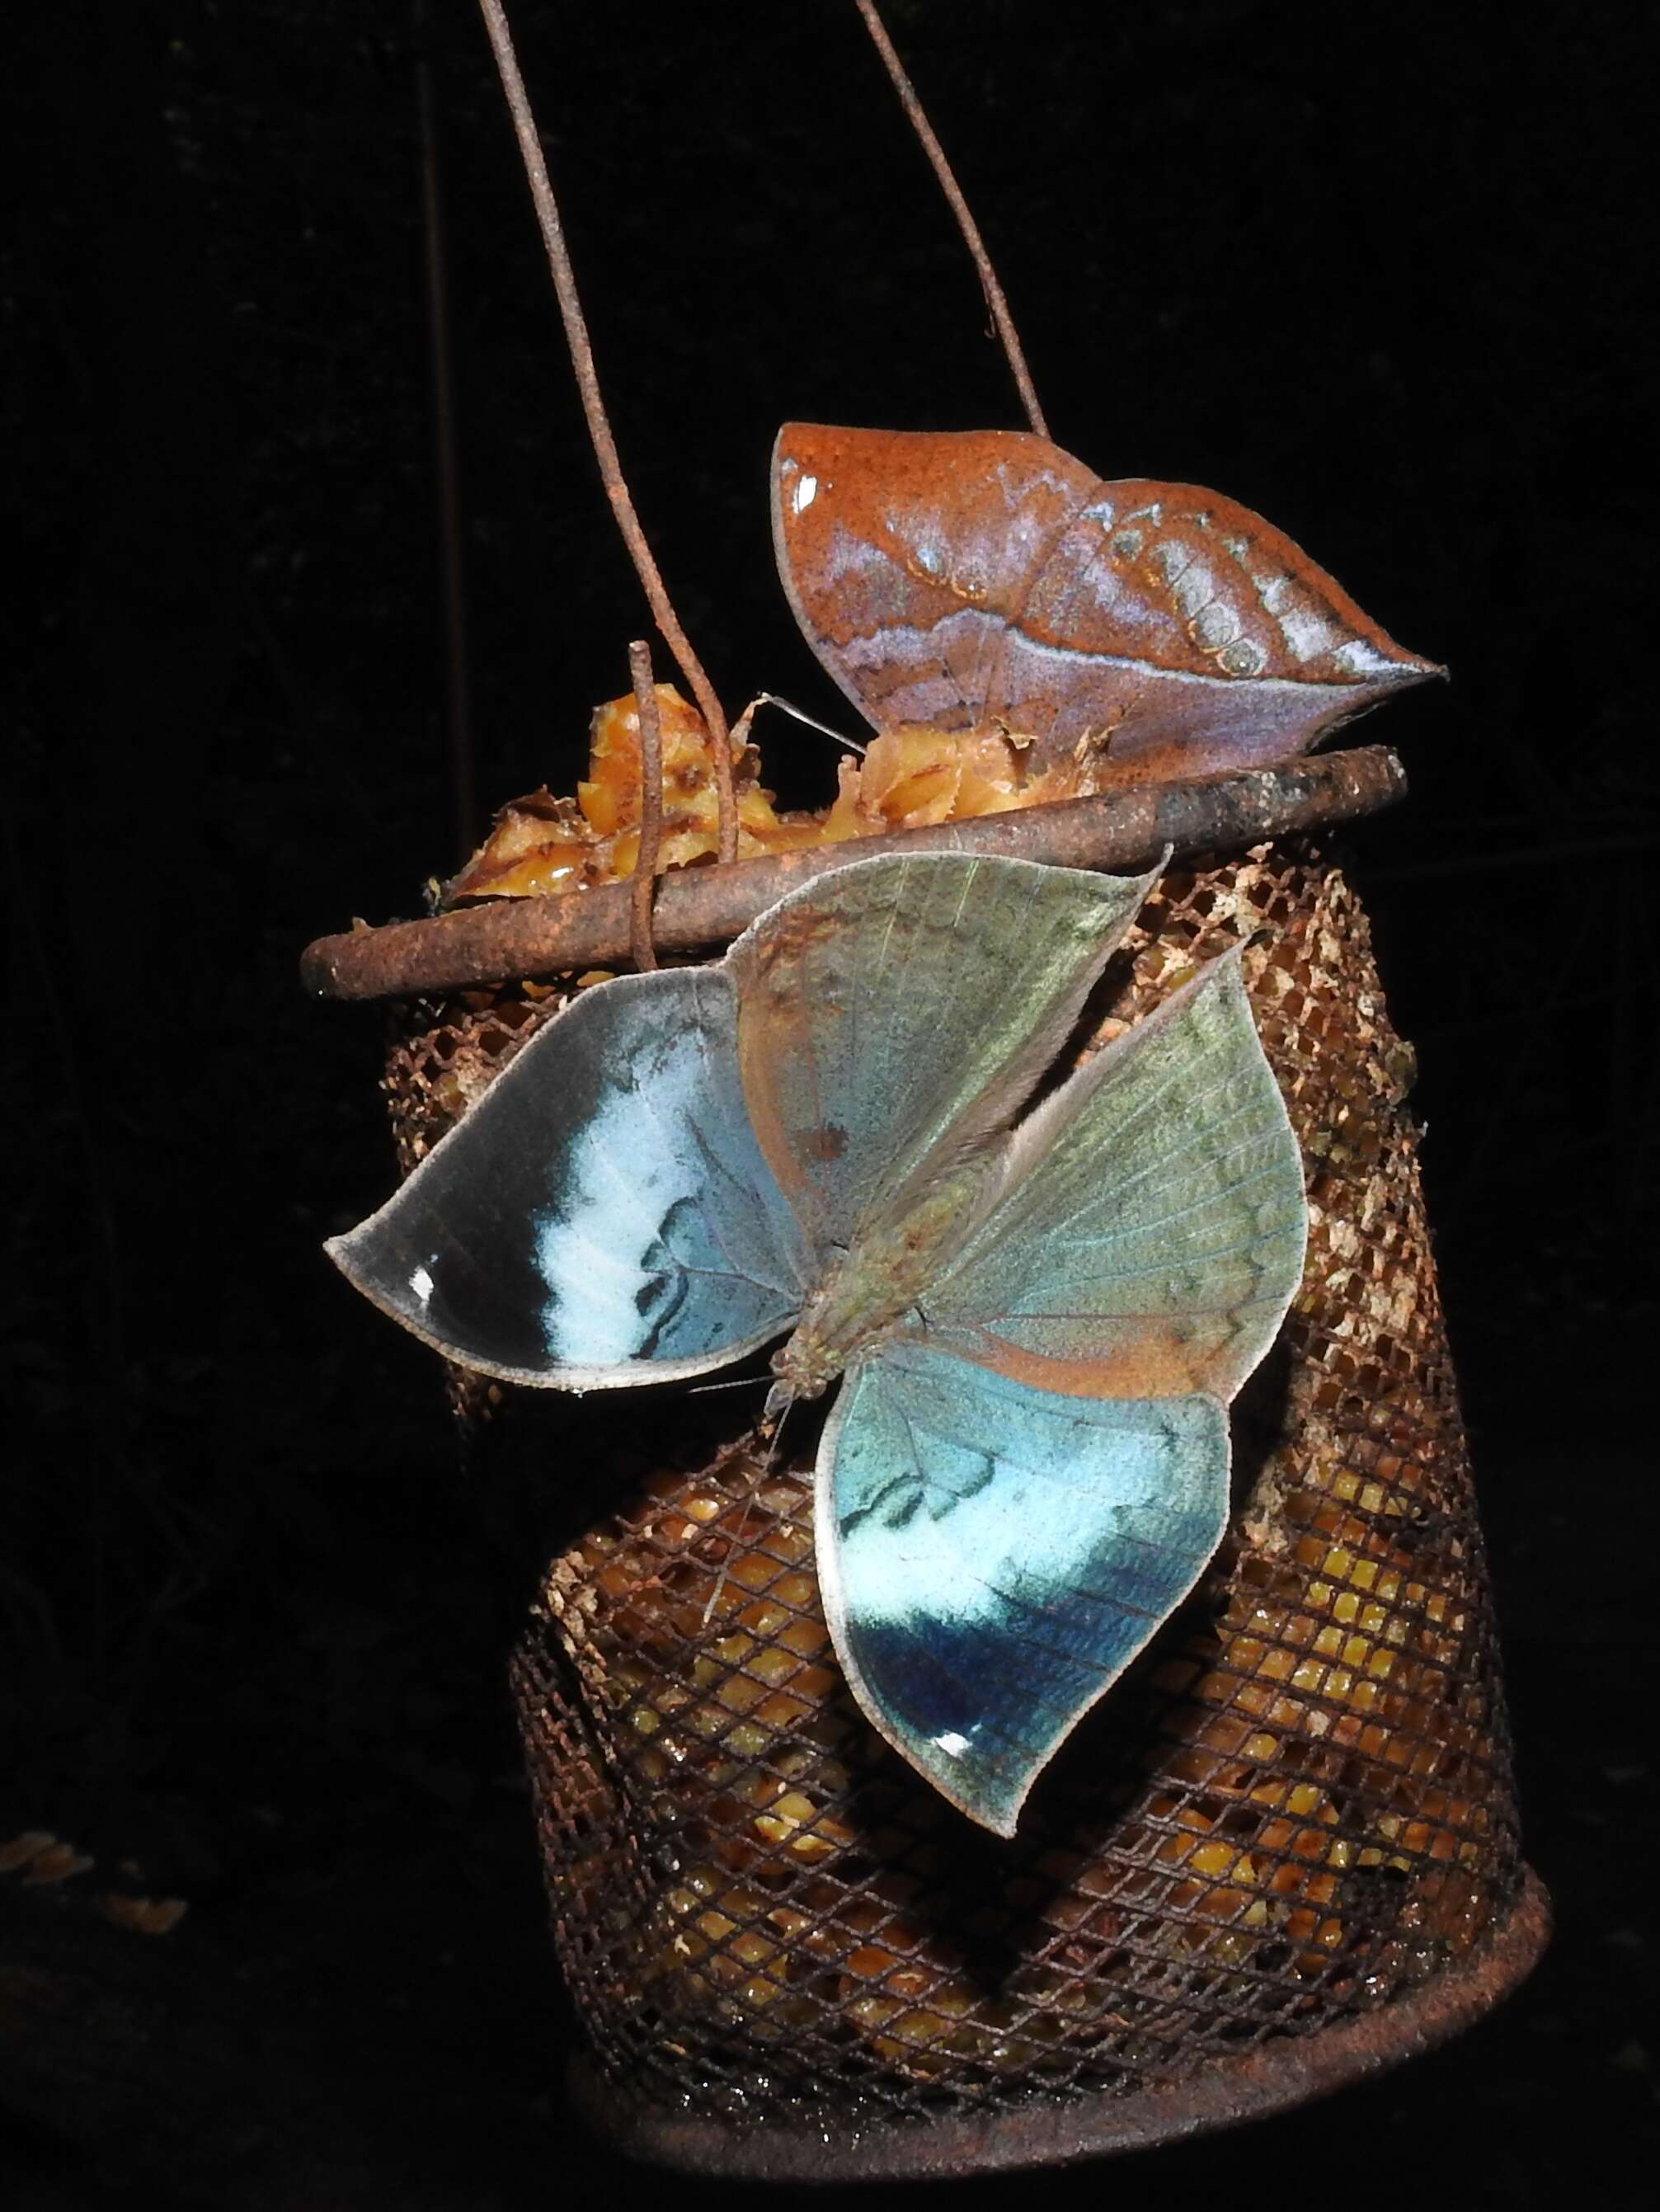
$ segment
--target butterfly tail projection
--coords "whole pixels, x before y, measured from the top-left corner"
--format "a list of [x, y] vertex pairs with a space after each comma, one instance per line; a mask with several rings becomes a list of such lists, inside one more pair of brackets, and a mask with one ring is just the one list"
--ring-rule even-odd
[[818, 1552], [825, 1613], [850, 1686], [877, 1730], [970, 1817], [1008, 1837], [1034, 1780], [1082, 1716], [1111, 1686], [1196, 1581], [1221, 1538], [1227, 1514], [1229, 1438], [1223, 1406], [1203, 1394], [1139, 1402], [1088, 1399], [1033, 1389], [909, 1340], [851, 1370], [825, 1431], [818, 1460]]
[[392, 1317], [457, 1364], [518, 1382], [578, 1390], [690, 1377], [741, 1358], [786, 1329], [803, 1304], [807, 1261], [795, 1221], [756, 1144], [738, 1076], [734, 987], [725, 970], [690, 968], [620, 978], [582, 994], [532, 1040], [380, 1211], [326, 1248], [350, 1280]]

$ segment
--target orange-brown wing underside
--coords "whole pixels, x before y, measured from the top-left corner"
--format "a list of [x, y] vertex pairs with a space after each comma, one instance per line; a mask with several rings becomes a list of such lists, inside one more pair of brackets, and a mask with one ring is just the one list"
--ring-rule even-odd
[[774, 531], [781, 576], [803, 630], [825, 667], [879, 729], [920, 724], [951, 732], [996, 729], [1032, 744], [1034, 769], [1052, 767], [1104, 738], [1108, 760], [1127, 781], [1249, 766], [1291, 757], [1391, 690], [1437, 672], [1432, 664], [1403, 652], [1292, 541], [1237, 502], [1194, 487], [1136, 479], [1107, 483], [1046, 441], [1025, 432], [896, 433], [787, 424], [774, 454]]

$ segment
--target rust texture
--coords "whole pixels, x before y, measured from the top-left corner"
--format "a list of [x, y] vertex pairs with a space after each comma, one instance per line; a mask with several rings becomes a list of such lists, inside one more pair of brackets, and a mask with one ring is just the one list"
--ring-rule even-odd
[[827, 2141], [822, 2130], [778, 2125], [746, 2132], [663, 2112], [621, 2113], [591, 2064], [579, 2057], [570, 2069], [572, 2103], [593, 2128], [632, 2157], [688, 2171], [761, 2181], [947, 2179], [1061, 2164], [1170, 2142], [1315, 2100], [1432, 2050], [1473, 2024], [1511, 1993], [1540, 1960], [1551, 1932], [1550, 1900], [1529, 1869], [1516, 1905], [1471, 1958], [1371, 2013], [1336, 2023], [1289, 2044], [1281, 2039], [1238, 2057], [1222, 2057], [1183, 2081], [1065, 2100], [1039, 2100], [1005, 2111], [938, 2120], [923, 2128], [881, 2124]]
[[[1465, 1448], [1419, 1184], [1408, 1051], [1389, 1027], [1362, 912], [1341, 871], [1315, 846], [1290, 841], [1168, 872], [1097, 1007], [1099, 1037], [1143, 1015], [1204, 961], [1241, 942], [1256, 1019], [1310, 1166], [1310, 1268], [1279, 1347], [1235, 1407], [1236, 1500], [1230, 1534], [1201, 1587], [1040, 1782], [1012, 1843], [972, 1828], [886, 1747], [861, 1717], [837, 1672], [814, 1580], [809, 1421], [769, 1468], [750, 1429], [761, 1394], [629, 1393], [628, 1406], [463, 1382], [489, 1462], [528, 1464], [546, 1492], [590, 1499], [552, 1555], [512, 1668], [560, 1958], [586, 2035], [587, 2097], [642, 2154], [739, 2172], [763, 2171], [756, 2131], [847, 2147], [848, 2173], [959, 2170], [1081, 2154], [1292, 2103], [1450, 2032], [1520, 1976], [1542, 1937], [1519, 1852], [1499, 1662]], [[405, 1166], [439, 1137], [569, 989], [522, 982], [405, 1008], [386, 1081]]]
[[862, 19], [945, 196], [975, 265], [983, 295], [1032, 430], [1047, 438], [1048, 429], [1006, 299], [966, 199], [873, 0], [855, 0]]
[[[722, 866], [680, 870], [662, 878], [654, 903], [653, 936], [657, 951], [691, 951], [729, 939], [781, 896], [813, 877], [886, 851], [975, 851], [1099, 869], [1145, 869], [1168, 847], [1178, 856], [1227, 849], [1371, 814], [1405, 796], [1405, 773], [1392, 750], [1371, 745], [1248, 771], [1127, 790]], [[626, 961], [631, 947], [631, 890], [623, 882], [569, 896], [495, 901], [426, 920], [361, 928], [318, 939], [302, 955], [301, 980], [315, 995], [356, 1000], [466, 989], [509, 978], [544, 978]]]
[[645, 641], [635, 641], [629, 647], [630, 673], [640, 736], [641, 769], [641, 823], [638, 851], [630, 885], [630, 957], [636, 970], [651, 970], [657, 966], [653, 935], [652, 915], [662, 826], [663, 802], [662, 742], [660, 720], [654, 684], [649, 647]]
[[698, 703], [713, 740], [719, 796], [721, 858], [731, 860], [737, 848], [736, 798], [724, 711], [672, 606], [627, 485], [601, 393], [587, 325], [541, 142], [502, 0], [480, 0], [480, 7], [519, 146], [550, 269], [578, 389], [606, 496], [659, 627]]

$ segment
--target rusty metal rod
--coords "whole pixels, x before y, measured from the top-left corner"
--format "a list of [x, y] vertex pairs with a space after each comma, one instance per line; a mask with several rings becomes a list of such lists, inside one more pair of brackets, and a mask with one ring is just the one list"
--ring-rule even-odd
[[630, 952], [636, 969], [648, 972], [658, 967], [653, 939], [653, 903], [661, 837], [663, 804], [661, 725], [654, 684], [649, 645], [643, 640], [630, 643], [629, 655], [640, 744], [641, 781], [641, 822], [637, 854], [630, 882]]
[[1047, 439], [1049, 433], [1006, 299], [967, 202], [873, 0], [855, 0], [862, 19], [894, 85], [905, 112], [942, 188], [976, 266], [988, 307], [1033, 431]]
[[[1398, 801], [1406, 793], [1405, 770], [1389, 748], [1374, 745], [1263, 769], [1128, 790], [724, 865], [671, 871], [657, 886], [653, 933], [656, 948], [687, 951], [727, 942], [782, 895], [816, 877], [883, 853], [956, 851], [1010, 856], [1081, 868], [1134, 870], [1150, 866], [1168, 846], [1177, 856], [1223, 851], [1368, 815]], [[314, 995], [354, 1000], [429, 994], [611, 964], [629, 957], [632, 889], [626, 880], [575, 894], [500, 900], [428, 919], [319, 938], [302, 956], [301, 981]]]
[[893, 2180], [973, 2179], [1149, 2148], [1296, 2107], [1428, 2051], [1470, 2027], [1513, 1991], [1538, 1963], [1551, 1935], [1550, 1899], [1535, 1874], [1527, 1869], [1515, 1905], [1469, 1957], [1442, 1967], [1424, 1984], [1402, 1991], [1379, 2008], [1337, 2020], [1310, 2034], [1282, 2036], [1235, 2054], [1216, 2050], [1188, 2075], [1069, 2097], [1035, 2097], [1023, 2105], [943, 2113], [921, 2123], [890, 2118], [878, 2109], [835, 2132], [816, 2124], [776, 2122], [755, 2129], [692, 2116], [605, 2083], [589, 2055], [579, 2051], [568, 2075], [573, 2106], [599, 2137], [632, 2158], [738, 2185], [835, 2184], [858, 2186]]
[[629, 494], [600, 391], [589, 336], [541, 143], [502, 0], [478, 0], [516, 135], [551, 271], [581, 403], [606, 495], [661, 633], [691, 690], [711, 735], [719, 803], [719, 851], [724, 860], [733, 860], [737, 848], [737, 804], [727, 720], [717, 696], [677, 617]]

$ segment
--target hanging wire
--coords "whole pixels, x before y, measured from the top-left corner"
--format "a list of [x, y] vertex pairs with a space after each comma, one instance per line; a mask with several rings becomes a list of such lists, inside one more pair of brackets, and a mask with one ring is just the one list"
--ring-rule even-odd
[[648, 642], [635, 640], [628, 649], [639, 732], [641, 774], [641, 814], [638, 853], [630, 884], [630, 942], [634, 965], [640, 971], [654, 970], [658, 965], [652, 938], [652, 910], [661, 837], [663, 804], [661, 727]]
[[604, 488], [660, 632], [695, 696], [712, 738], [719, 806], [719, 859], [734, 860], [737, 849], [737, 801], [727, 720], [712, 686], [675, 612], [627, 486], [601, 395], [589, 337], [546, 163], [502, 0], [478, 0], [519, 143], [550, 268], [576, 381]]
[[891, 40], [873, 0], [855, 0], [861, 16], [945, 194], [977, 270], [984, 296], [1033, 432], [1047, 439], [1049, 432], [1006, 300], [975, 220], [917, 94]]

